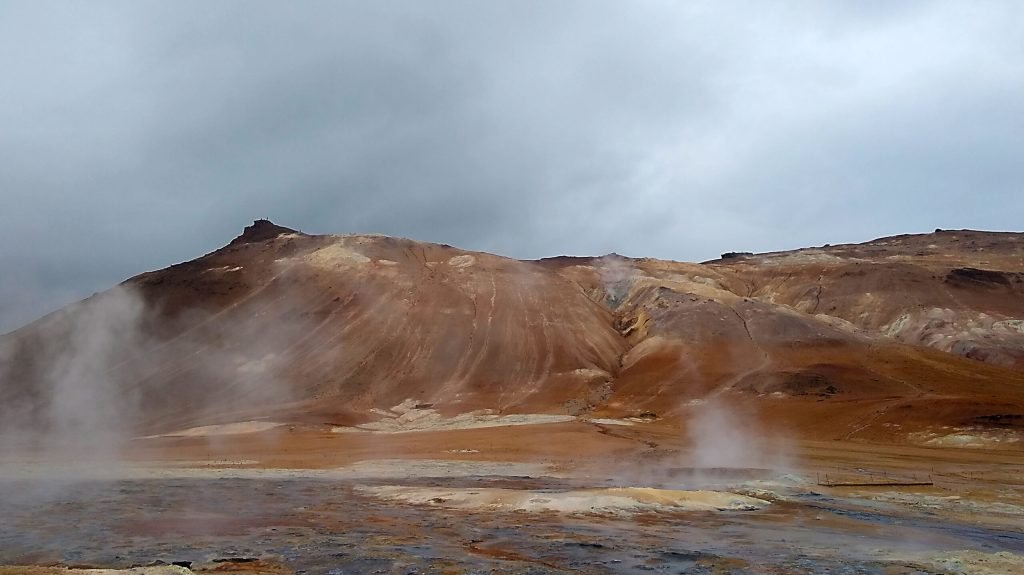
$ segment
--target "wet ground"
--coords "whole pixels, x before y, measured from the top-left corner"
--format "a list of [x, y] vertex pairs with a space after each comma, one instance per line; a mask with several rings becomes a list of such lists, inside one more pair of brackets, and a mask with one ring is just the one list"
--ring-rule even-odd
[[[935, 506], [912, 506], [869, 498], [841, 496], [784, 476], [775, 484], [750, 473], [716, 478], [724, 485], [773, 501], [760, 510], [720, 512], [647, 511], [638, 513], [569, 514], [455, 510], [377, 500], [355, 489], [359, 486], [394, 483], [395, 477], [353, 478], [253, 472], [214, 477], [164, 476], [60, 482], [23, 477], [0, 480], [0, 565], [53, 565], [125, 568], [157, 562], [191, 564], [196, 571], [251, 568], [276, 572], [336, 575], [370, 573], [393, 574], [505, 573], [528, 574], [571, 573], [606, 574], [739, 574], [806, 573], [856, 574], [965, 573], [955, 554], [966, 552], [1024, 554], [1024, 533], [997, 524], [951, 519]], [[473, 488], [490, 487], [557, 491], [594, 485], [594, 479], [463, 474], [458, 477], [406, 477], [403, 485]]]

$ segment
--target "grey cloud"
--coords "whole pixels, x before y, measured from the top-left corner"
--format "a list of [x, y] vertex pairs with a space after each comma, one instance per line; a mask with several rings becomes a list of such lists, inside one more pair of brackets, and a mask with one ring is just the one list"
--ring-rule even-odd
[[110, 2], [99, 4], [25, 1], [0, 6], [0, 195], [0, 263], [8, 277], [0, 285], [0, 331], [142, 271], [196, 256], [224, 244], [255, 216], [312, 232], [381, 232], [521, 257], [609, 252], [700, 261], [727, 250], [784, 249], [946, 227], [1013, 229], [1024, 210], [1020, 150], [1024, 149], [1024, 45], [1020, 33], [1024, 12], [1015, 2], [850, 3], [662, 2], [302, 2]]

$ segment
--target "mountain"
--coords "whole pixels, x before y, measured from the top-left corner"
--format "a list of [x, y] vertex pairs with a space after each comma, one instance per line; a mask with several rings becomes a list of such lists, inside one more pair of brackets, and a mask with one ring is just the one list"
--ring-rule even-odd
[[723, 402], [797, 435], [817, 438], [912, 441], [926, 430], [949, 428], [1016, 430], [1024, 425], [1024, 234], [960, 230], [891, 237], [868, 242], [763, 254], [733, 253], [703, 264], [609, 256], [521, 261], [447, 246], [377, 235], [309, 235], [260, 219], [223, 248], [191, 261], [138, 276], [0, 338], [0, 400], [7, 429], [59, 430], [68, 435], [105, 432], [160, 433], [195, 426], [265, 419], [307, 425], [354, 426], [399, 413], [410, 419], [417, 409], [447, 418], [486, 409], [492, 415], [537, 414], [670, 422], [683, 419], [710, 402]]

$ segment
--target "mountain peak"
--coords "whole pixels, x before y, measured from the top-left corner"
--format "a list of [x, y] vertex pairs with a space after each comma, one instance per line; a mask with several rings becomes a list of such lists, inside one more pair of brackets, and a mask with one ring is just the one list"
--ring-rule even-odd
[[259, 242], [274, 238], [282, 234], [295, 233], [299, 233], [297, 230], [277, 225], [267, 219], [256, 219], [251, 226], [245, 227], [242, 234], [234, 239], [231, 243], [233, 245]]

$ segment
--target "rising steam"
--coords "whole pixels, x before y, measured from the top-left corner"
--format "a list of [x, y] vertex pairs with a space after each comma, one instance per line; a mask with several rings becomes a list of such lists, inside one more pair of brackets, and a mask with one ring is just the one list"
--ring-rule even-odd
[[692, 464], [698, 468], [747, 468], [785, 470], [791, 466], [789, 443], [784, 437], [765, 428], [755, 416], [730, 405], [722, 398], [716, 398], [691, 407], [686, 425], [688, 434], [692, 444]]
[[62, 461], [117, 461], [133, 439], [148, 433], [174, 431], [182, 426], [229, 423], [259, 416], [294, 399], [287, 381], [288, 351], [302, 334], [308, 332], [308, 321], [289, 313], [289, 303], [279, 298], [260, 310], [284, 318], [268, 330], [258, 314], [233, 319], [189, 311], [173, 322], [151, 307], [136, 287], [124, 284], [37, 322], [30, 329], [0, 338], [0, 454], [13, 452]]
[[606, 295], [606, 302], [610, 307], [617, 308], [628, 294], [631, 283], [636, 271], [627, 259], [615, 254], [611, 254], [598, 259], [598, 268]]
[[132, 388], [121, 385], [122, 374], [118, 369], [133, 355], [146, 348], [147, 342], [140, 329], [145, 315], [145, 305], [137, 293], [123, 285], [103, 293], [67, 312], [62, 312], [41, 320], [39, 335], [19, 343], [16, 349], [9, 343], [6, 358], [0, 358], [0, 391], [5, 400], [0, 408], [0, 448], [82, 459], [114, 459], [135, 422], [139, 397]]

